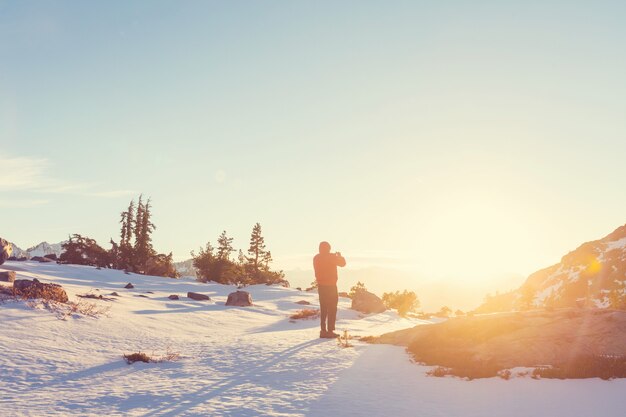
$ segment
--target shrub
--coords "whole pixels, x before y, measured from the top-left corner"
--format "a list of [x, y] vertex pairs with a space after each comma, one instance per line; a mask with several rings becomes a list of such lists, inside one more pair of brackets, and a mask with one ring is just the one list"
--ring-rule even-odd
[[101, 267], [110, 267], [111, 261], [110, 254], [104, 249], [97, 244], [95, 240], [78, 234], [73, 234], [63, 246], [64, 251], [59, 258], [60, 263], [96, 266]]
[[448, 318], [451, 315], [452, 311], [449, 307], [445, 306], [443, 306], [435, 315], [438, 317], [444, 318]]
[[396, 309], [399, 315], [406, 318], [407, 313], [411, 312], [415, 312], [420, 305], [420, 303], [416, 295], [413, 291], [404, 290], [401, 294], [398, 290], [394, 293], [383, 293], [382, 300], [386, 307], [392, 309]]
[[351, 299], [354, 299], [357, 294], [361, 292], [367, 291], [365, 284], [359, 281], [352, 287], [351, 288], [349, 294], [348, 294]]
[[178, 278], [179, 275], [175, 268], [173, 264], [173, 256], [171, 252], [167, 255], [163, 254], [157, 254], [152, 256], [148, 258], [146, 262], [146, 266], [144, 272], [147, 275], [166, 277], [174, 278]]
[[353, 337], [349, 335], [347, 330], [344, 330], [342, 335], [337, 339], [340, 347], [345, 348], [353, 347], [353, 345], [348, 341]]

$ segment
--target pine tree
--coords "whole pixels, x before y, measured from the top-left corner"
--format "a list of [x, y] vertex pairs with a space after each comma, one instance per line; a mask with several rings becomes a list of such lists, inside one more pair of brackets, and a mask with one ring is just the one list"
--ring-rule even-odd
[[135, 248], [134, 246], [135, 257], [134, 261], [137, 271], [135, 272], [145, 273], [147, 264], [152, 257], [156, 255], [151, 242], [152, 241], [151, 234], [155, 229], [155, 225], [151, 221], [151, 201], [149, 198], [145, 204], [142, 202], [142, 196], [140, 196], [137, 208], [137, 214], [135, 222]]
[[273, 260], [271, 255], [271, 251], [266, 251], [263, 255], [262, 260], [261, 258], [262, 268], [264, 271], [268, 271], [270, 270], [269, 265]]
[[111, 248], [109, 251], [110, 256], [109, 257], [111, 261], [111, 267], [114, 269], [120, 269], [120, 253], [119, 246], [111, 237], [110, 239]]
[[119, 246], [116, 263], [118, 268], [130, 270], [134, 269], [132, 265], [133, 261], [133, 252], [132, 241], [135, 223], [135, 203], [132, 199], [127, 210], [121, 213], [121, 218], [120, 223], [122, 224], [120, 236], [121, 240]]
[[247, 260], [248, 268], [253, 276], [254, 281], [258, 282], [260, 277], [262, 268], [267, 270], [267, 266], [271, 260], [271, 254], [265, 250], [266, 246], [265, 245], [260, 223], [257, 222], [253, 227], [251, 234], [250, 243]]
[[200, 252], [196, 255], [192, 250], [191, 255], [193, 259], [193, 266], [196, 270], [197, 274], [197, 280], [201, 282], [206, 282], [214, 280], [214, 268], [215, 260], [214, 249], [210, 242], [207, 243], [205, 248], [200, 248]]
[[134, 222], [135, 247], [135, 250], [140, 245], [139, 240], [140, 242], [143, 232], [143, 222], [144, 212], [143, 195], [140, 195], [137, 206], [136, 215]]
[[218, 245], [217, 254], [217, 258], [221, 260], [230, 260], [230, 254], [235, 250], [232, 245], [233, 238], [228, 238], [225, 229], [217, 239]]

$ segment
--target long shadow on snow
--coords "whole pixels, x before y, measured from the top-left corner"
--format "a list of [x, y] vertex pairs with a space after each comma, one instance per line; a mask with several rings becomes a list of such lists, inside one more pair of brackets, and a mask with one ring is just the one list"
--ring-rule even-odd
[[295, 353], [311, 346], [326, 342], [326, 339], [313, 339], [294, 346], [277, 353], [260, 365], [251, 369], [246, 369], [227, 376], [228, 380], [219, 381], [209, 385], [193, 393], [189, 393], [173, 400], [179, 405], [172, 408], [168, 405], [146, 413], [143, 417], [158, 416], [178, 416], [183, 412], [221, 395], [231, 389], [252, 382], [257, 379], [260, 372], [266, 371]]

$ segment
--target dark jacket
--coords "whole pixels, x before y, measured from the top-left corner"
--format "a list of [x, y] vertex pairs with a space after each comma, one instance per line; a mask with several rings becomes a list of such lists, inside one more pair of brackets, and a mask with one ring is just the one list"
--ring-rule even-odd
[[314, 257], [313, 262], [316, 280], [319, 285], [336, 285], [338, 279], [337, 266], [342, 267], [346, 265], [346, 261], [345, 258], [334, 253], [319, 253]]

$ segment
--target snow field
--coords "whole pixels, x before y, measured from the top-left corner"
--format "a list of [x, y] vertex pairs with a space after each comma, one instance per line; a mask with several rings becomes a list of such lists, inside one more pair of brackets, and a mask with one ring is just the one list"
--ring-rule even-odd
[[[301, 308], [317, 308], [317, 294], [264, 285], [248, 287], [256, 306], [250, 307], [225, 307], [224, 302], [235, 287], [137, 275], [82, 266], [13, 262], [2, 266], [17, 271], [18, 278], [34, 278], [63, 285], [71, 299], [88, 292], [105, 295], [115, 291], [121, 296], [115, 301], [86, 300], [111, 307], [107, 314], [97, 319], [79, 316], [63, 321], [47, 310], [29, 308], [22, 302], [5, 301], [0, 307], [0, 416], [17, 416], [418, 416], [621, 416], [626, 405], [624, 380], [602, 381], [597, 379], [566, 381], [515, 378], [507, 382], [498, 378], [470, 381], [453, 378], [425, 377], [426, 368], [412, 363], [402, 348], [367, 344], [352, 340], [353, 348], [340, 348], [335, 340], [318, 339], [318, 320], [289, 321], [288, 316]], [[409, 327], [426, 322], [402, 319], [392, 312], [365, 317], [349, 309], [349, 300], [341, 298], [337, 331], [349, 330], [353, 335], [373, 335]], [[121, 354], [141, 351], [159, 356], [169, 351], [181, 354], [179, 361], [126, 365]], [[189, 300], [185, 296], [188, 290], [208, 294], [213, 300], [206, 302]], [[308, 300], [312, 306], [297, 305], [298, 300]], [[168, 300], [170, 293], [181, 296], [181, 300]], [[136, 289], [122, 288], [131, 281]]]

